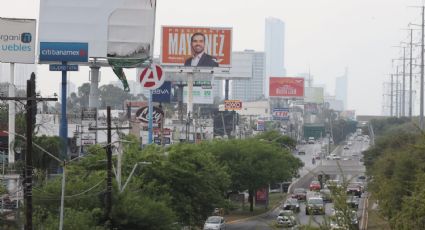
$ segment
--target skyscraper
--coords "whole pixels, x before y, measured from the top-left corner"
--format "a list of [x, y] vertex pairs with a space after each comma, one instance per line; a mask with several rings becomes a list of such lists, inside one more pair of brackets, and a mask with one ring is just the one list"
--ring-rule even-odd
[[348, 70], [346, 69], [344, 75], [336, 78], [335, 93], [335, 99], [340, 100], [343, 102], [343, 110], [346, 110], [347, 108], [347, 99], [348, 81]]
[[266, 18], [265, 25], [265, 52], [266, 56], [265, 65], [265, 79], [263, 87], [265, 96], [268, 98], [269, 94], [269, 80], [271, 76], [277, 77], [281, 77], [286, 74], [284, 62], [284, 46], [285, 26], [284, 22], [279, 19], [270, 17]]
[[[257, 100], [263, 96], [263, 86], [265, 74], [264, 64], [265, 60], [265, 52], [256, 52], [252, 50], [247, 50], [243, 52], [232, 52], [232, 58], [233, 68], [238, 68], [237, 63], [244, 62], [242, 67], [247, 68], [252, 68], [252, 78], [245, 80], [233, 80], [231, 84], [231, 99], [240, 100], [244, 102], [248, 102]], [[250, 60], [252, 63], [246, 63], [245, 60]]]

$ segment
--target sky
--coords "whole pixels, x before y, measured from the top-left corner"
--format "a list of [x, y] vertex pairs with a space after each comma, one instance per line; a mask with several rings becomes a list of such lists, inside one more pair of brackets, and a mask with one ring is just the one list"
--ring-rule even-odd
[[[299, 73], [310, 72], [314, 77], [314, 83], [326, 86], [326, 90], [329, 94], [334, 95], [335, 78], [344, 74], [345, 68], [348, 68], [348, 109], [355, 109], [357, 115], [380, 115], [382, 110], [383, 82], [389, 80], [389, 74], [393, 73], [396, 65], [391, 59], [399, 59], [402, 51], [399, 47], [401, 41], [408, 42], [408, 33], [406, 29], [409, 22], [420, 24], [420, 9], [413, 7], [424, 3], [420, 0], [258, 0], [158, 0], [156, 20], [156, 29], [154, 54], [159, 56], [161, 25], [216, 26], [233, 28], [233, 51], [241, 51], [248, 49], [264, 52], [265, 17], [279, 18], [285, 22], [285, 66], [288, 76], [295, 76]], [[38, 18], [39, 0], [1, 0], [0, 17], [27, 18]], [[39, 65], [38, 72], [41, 93], [47, 95], [59, 92], [60, 72], [48, 72], [48, 65]], [[89, 80], [88, 68], [84, 67], [78, 72], [69, 73], [69, 80], [79, 85]], [[109, 68], [101, 68], [101, 85], [117, 79]], [[129, 80], [135, 80], [135, 73], [129, 70]]]

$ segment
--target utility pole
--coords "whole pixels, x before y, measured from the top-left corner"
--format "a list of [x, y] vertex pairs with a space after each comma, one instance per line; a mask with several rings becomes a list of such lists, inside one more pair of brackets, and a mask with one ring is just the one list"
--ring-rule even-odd
[[406, 47], [403, 47], [403, 71], [402, 88], [402, 98], [401, 102], [402, 108], [401, 116], [404, 117], [405, 115], [405, 100], [406, 102], [405, 97], [405, 66], [406, 56], [405, 51]]
[[420, 102], [419, 111], [420, 109], [419, 115], [420, 117], [419, 122], [419, 126], [423, 131], [424, 127], [424, 20], [425, 20], [424, 16], [425, 6], [422, 6], [422, 27], [421, 46], [421, 81], [420, 94], [421, 94], [420, 98]]
[[[111, 230], [113, 229], [112, 222], [111, 214], [112, 206], [112, 178], [113, 174], [112, 169], [112, 136], [111, 113], [111, 107], [107, 105], [107, 127], [105, 128], [94, 128], [90, 127], [89, 130], [106, 130], [107, 132], [107, 143], [106, 147], [107, 163], [107, 184], [105, 202], [105, 210], [106, 228]], [[131, 127], [117, 127], [113, 128], [118, 130], [123, 129], [131, 129]]]
[[398, 65], [396, 68], [396, 89], [395, 93], [396, 99], [395, 97], [396, 102], [395, 100], [396, 112], [395, 110], [396, 114], [396, 117], [399, 117], [399, 111], [400, 113], [399, 108], [399, 74]]
[[410, 29], [410, 61], [409, 81], [409, 117], [411, 121], [412, 119], [412, 84], [412, 56], [413, 38], [413, 29]]
[[391, 74], [391, 86], [390, 101], [390, 115], [392, 118], [393, 114], [393, 74]]
[[[31, 100], [27, 100], [26, 127], [26, 142], [25, 165], [25, 170], [23, 184], [24, 182], [24, 187], [25, 205], [26, 203], [25, 210], [26, 221], [25, 228], [27, 230], [33, 230], [32, 217], [32, 166], [33, 168], [32, 161], [32, 151], [33, 153], [32, 144], [33, 122], [33, 111], [35, 103]], [[31, 75], [30, 80], [27, 80], [27, 98], [35, 97], [35, 75]]]
[[23, 187], [24, 191], [25, 213], [26, 220], [25, 225], [25, 230], [33, 230], [32, 216], [33, 212], [32, 201], [32, 161], [32, 154], [33, 150], [32, 145], [33, 145], [32, 140], [33, 128], [35, 123], [36, 105], [36, 101], [57, 101], [57, 98], [37, 98], [36, 94], [35, 75], [36, 74], [32, 73], [30, 79], [31, 80], [27, 80], [27, 97], [0, 97], [0, 100], [17, 101], [26, 101], [26, 145], [25, 160], [25, 164], [23, 172]]

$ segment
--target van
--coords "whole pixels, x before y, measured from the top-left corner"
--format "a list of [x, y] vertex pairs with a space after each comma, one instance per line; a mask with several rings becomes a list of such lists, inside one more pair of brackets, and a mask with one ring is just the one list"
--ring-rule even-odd
[[310, 144], [314, 144], [315, 142], [315, 141], [314, 137], [309, 137], [308, 140], [309, 145]]

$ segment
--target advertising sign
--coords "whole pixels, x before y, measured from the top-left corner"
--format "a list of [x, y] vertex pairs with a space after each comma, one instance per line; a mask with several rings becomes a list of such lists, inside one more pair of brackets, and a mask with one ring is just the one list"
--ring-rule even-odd
[[255, 204], [258, 205], [267, 205], [268, 197], [268, 188], [261, 188], [256, 191], [255, 200]]
[[88, 43], [88, 49], [89, 57], [106, 58], [128, 58], [147, 59], [152, 57], [155, 25], [155, 18], [156, 0], [73, 0], [71, 5], [69, 0], [40, 0], [38, 37], [40, 42], [83, 42]]
[[142, 86], [144, 89], [153, 90], [158, 88], [161, 87], [165, 80], [163, 76], [163, 72], [162, 67], [156, 64], [151, 64], [151, 66], [150, 67], [146, 67], [141, 73], [139, 79], [140, 77], [140, 82]]
[[242, 101], [238, 100], [225, 100], [224, 103], [225, 110], [241, 110], [242, 108]]
[[36, 29], [36, 20], [32, 19], [22, 19], [0, 18], [0, 62], [9, 63], [24, 63], [33, 64], [35, 61], [35, 51]]
[[78, 71], [79, 68], [78, 65], [68, 65], [54, 64], [50, 64], [49, 66], [49, 70], [52, 71]]
[[[161, 55], [160, 60], [163, 65], [185, 66], [206, 67], [231, 67], [232, 39], [232, 28], [206, 27], [169, 26], [162, 26], [162, 38]], [[196, 60], [192, 60], [193, 55], [199, 55]]]
[[[137, 119], [142, 122], [147, 123], [148, 123], [149, 119], [148, 120], [149, 113], [148, 115], [149, 109], [149, 107], [147, 106], [139, 109], [136, 113], [136, 119]], [[152, 115], [153, 117], [153, 123], [159, 124], [164, 115], [163, 111], [160, 109], [156, 107], [153, 107]]]
[[257, 131], [265, 131], [265, 121], [263, 120], [257, 120]]
[[39, 60], [49, 62], [60, 62], [64, 61], [69, 62], [88, 62], [88, 43], [81, 43], [59, 42], [41, 42], [40, 47]]
[[[213, 104], [213, 89], [209, 88], [210, 87], [194, 86], [192, 91], [193, 101], [194, 104]], [[188, 92], [187, 87], [184, 87], [183, 94], [183, 102], [186, 103], [187, 103], [187, 96]]]
[[324, 91], [323, 87], [305, 87], [305, 93], [304, 102], [309, 103], [323, 104], [324, 102]]
[[304, 96], [304, 78], [281, 77], [280, 77], [270, 77], [270, 85], [269, 96], [272, 97], [295, 98], [303, 98]]
[[289, 120], [289, 108], [274, 108], [272, 112], [273, 121], [274, 120]]
[[155, 102], [159, 102], [170, 103], [171, 97], [171, 82], [167, 81], [163, 83], [163, 84], [160, 88], [153, 90], [152, 91], [152, 101]]

